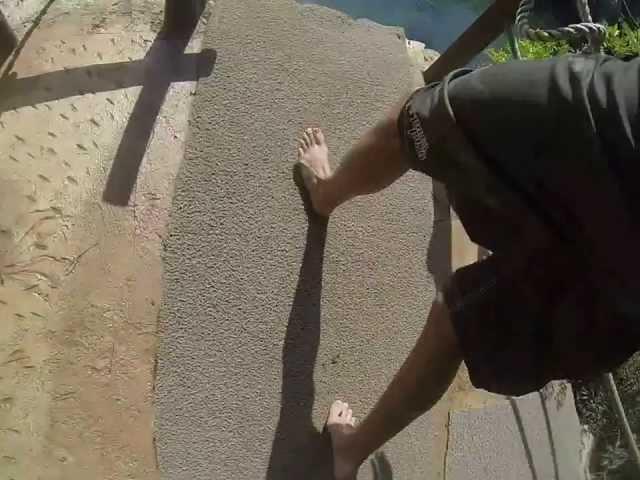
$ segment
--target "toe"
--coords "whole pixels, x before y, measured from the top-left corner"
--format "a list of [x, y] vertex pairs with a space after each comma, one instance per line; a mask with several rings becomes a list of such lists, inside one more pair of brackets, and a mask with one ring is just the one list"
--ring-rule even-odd
[[314, 143], [315, 145], [316, 141], [314, 137], [313, 130], [312, 128], [308, 128], [306, 131], [307, 134], [309, 138], [313, 145]]
[[331, 406], [329, 412], [328, 423], [335, 423], [340, 421], [343, 409], [343, 404], [340, 400], [336, 400]]
[[303, 134], [299, 140], [299, 141], [303, 146], [304, 149], [308, 149], [310, 145], [307, 138], [305, 133], [303, 133]]
[[316, 144], [321, 145], [325, 143], [325, 139], [323, 133], [320, 128], [315, 128], [314, 130], [313, 128], [313, 133], [314, 139]]
[[299, 147], [297, 150], [298, 156], [298, 160], [300, 160], [304, 154], [304, 151], [302, 147]]
[[314, 143], [313, 136], [311, 133], [310, 129], [306, 129], [304, 133], [304, 137], [309, 147], [313, 145]]
[[349, 422], [349, 424], [353, 427], [355, 427], [356, 421], [356, 417], [352, 417]]
[[305, 142], [301, 137], [299, 140], [298, 138], [298, 147], [303, 150], [303, 151], [307, 149], [307, 146]]
[[353, 417], [353, 413], [351, 409], [347, 409], [344, 415], [344, 418], [347, 423], [350, 423]]

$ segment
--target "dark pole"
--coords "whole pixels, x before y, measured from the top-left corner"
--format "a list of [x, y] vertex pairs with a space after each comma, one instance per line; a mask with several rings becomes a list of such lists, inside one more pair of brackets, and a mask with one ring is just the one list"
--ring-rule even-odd
[[520, 0], [496, 0], [468, 29], [459, 36], [456, 40], [423, 74], [425, 83], [429, 83], [440, 80], [454, 69], [462, 67], [500, 35], [504, 32], [506, 27], [513, 23], [513, 19]]
[[190, 36], [194, 30], [206, 4], [206, 0], [165, 0], [164, 25], [163, 30], [166, 34], [179, 36], [184, 35]]
[[18, 41], [16, 36], [12, 30], [3, 13], [0, 10], [0, 67], [7, 60], [17, 45]]

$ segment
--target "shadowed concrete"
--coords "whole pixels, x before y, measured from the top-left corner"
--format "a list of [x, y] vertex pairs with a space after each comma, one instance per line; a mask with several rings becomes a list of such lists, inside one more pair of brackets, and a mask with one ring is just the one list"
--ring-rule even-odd
[[[326, 227], [319, 221], [310, 224], [292, 176], [297, 136], [305, 126], [323, 126], [329, 141], [334, 161], [420, 77], [410, 66], [402, 32], [349, 18], [321, 7], [297, 5], [293, 0], [257, 1], [220, 0], [215, 7], [204, 46], [218, 52], [213, 77], [201, 81], [194, 103], [189, 146], [177, 180], [169, 238], [165, 246], [165, 291], [156, 387], [157, 441], [161, 471], [166, 479], [257, 479], [330, 478], [328, 440], [320, 435], [328, 406], [337, 396], [351, 403], [358, 417], [368, 412], [410, 349], [423, 325], [435, 290], [425, 265], [433, 218], [430, 180], [412, 173], [384, 193], [352, 202], [337, 212]], [[444, 430], [435, 413], [422, 418], [385, 448], [384, 471], [400, 479], [437, 478], [442, 474]], [[359, 478], [371, 478], [371, 468], [365, 467]]]

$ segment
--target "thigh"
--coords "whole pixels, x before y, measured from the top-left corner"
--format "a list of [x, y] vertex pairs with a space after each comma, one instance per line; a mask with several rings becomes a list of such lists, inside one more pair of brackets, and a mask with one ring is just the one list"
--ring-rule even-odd
[[543, 243], [548, 235], [548, 225], [512, 185], [495, 171], [492, 160], [479, 150], [456, 120], [449, 98], [448, 90], [459, 83], [471, 81], [476, 72], [464, 70], [454, 73], [440, 83], [430, 85], [415, 92], [407, 101], [398, 118], [398, 130], [408, 161], [413, 168], [426, 174], [441, 182], [446, 186], [451, 204], [460, 217], [471, 239], [488, 249], [495, 250], [514, 242], [539, 237]]
[[484, 260], [455, 272], [445, 296], [451, 312], [452, 322], [474, 386], [500, 394], [519, 395], [535, 391], [551, 380], [588, 377], [610, 370], [624, 361], [638, 349], [638, 334], [629, 320], [615, 315], [607, 300], [590, 279], [590, 273], [577, 258], [563, 245], [528, 251], [513, 255], [495, 254]]

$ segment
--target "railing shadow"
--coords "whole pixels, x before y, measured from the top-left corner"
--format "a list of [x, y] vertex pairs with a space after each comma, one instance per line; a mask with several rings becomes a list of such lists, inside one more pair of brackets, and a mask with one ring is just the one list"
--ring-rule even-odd
[[508, 397], [509, 403], [512, 409], [522, 441], [532, 480], [537, 480], [539, 479], [534, 461], [533, 456], [526, 432], [520, 410], [516, 400], [512, 397]]
[[211, 75], [216, 61], [216, 52], [212, 50], [203, 51], [196, 59], [196, 64], [186, 65], [181, 61], [189, 39], [182, 38], [169, 38], [159, 35], [153, 43], [145, 59], [145, 68], [142, 88], [131, 114], [112, 164], [103, 195], [103, 201], [115, 205], [124, 206], [128, 204], [137, 179], [139, 169], [154, 128], [155, 122], [172, 83], [179, 79], [190, 78], [194, 80]]
[[542, 406], [546, 429], [548, 437], [550, 451], [551, 453], [554, 470], [554, 480], [560, 480], [559, 470], [556, 447], [547, 404], [543, 393], [539, 390], [538, 395]]
[[79, 95], [117, 90], [141, 85], [142, 89], [129, 118], [115, 156], [103, 194], [103, 200], [111, 204], [123, 206], [127, 205], [137, 179], [138, 172], [152, 134], [156, 120], [172, 82], [196, 81], [212, 74], [216, 59], [216, 50], [206, 49], [199, 53], [184, 53], [192, 34], [172, 35], [162, 32], [157, 35], [144, 59], [125, 62], [91, 65], [85, 67], [66, 69], [18, 79], [15, 73], [4, 76], [0, 81], [0, 112], [32, 105], [35, 109], [40, 104]]
[[[0, 113], [28, 106], [36, 107], [40, 104], [79, 95], [117, 90], [144, 85], [150, 72], [150, 59], [152, 51], [157, 53], [160, 40], [157, 40], [143, 59], [124, 62], [117, 62], [105, 64], [98, 64], [75, 68], [70, 68], [22, 78], [17, 78], [14, 73], [0, 80]], [[209, 48], [197, 53], [183, 54], [179, 56], [168, 54], [173, 63], [170, 67], [172, 73], [171, 82], [193, 81], [211, 74], [217, 53]], [[154, 57], [162, 56], [154, 53]]]

